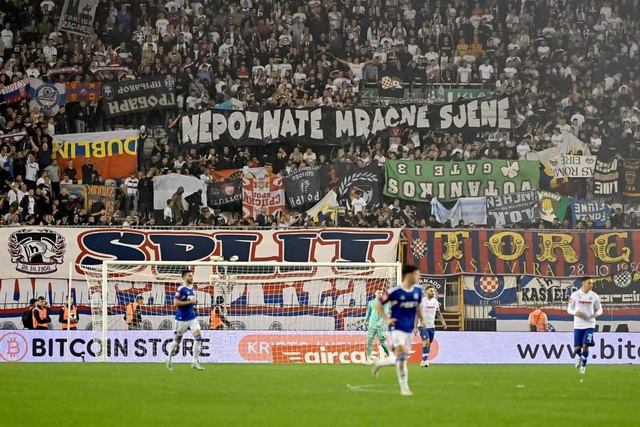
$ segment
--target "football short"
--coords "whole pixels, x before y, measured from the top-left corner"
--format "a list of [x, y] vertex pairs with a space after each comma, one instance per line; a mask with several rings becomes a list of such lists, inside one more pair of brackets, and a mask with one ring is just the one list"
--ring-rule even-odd
[[385, 330], [382, 328], [372, 328], [367, 331], [367, 338], [370, 339], [375, 339], [376, 337], [381, 341], [385, 341], [386, 339], [385, 334]]
[[197, 318], [191, 320], [185, 321], [176, 320], [176, 326], [175, 333], [179, 335], [183, 335], [187, 330], [191, 330], [192, 334], [193, 333], [201, 330], [201, 328]]
[[412, 341], [411, 333], [399, 330], [393, 330], [389, 332], [391, 344], [394, 349], [399, 346], [404, 346], [407, 351], [410, 351], [411, 347]]
[[427, 340], [431, 342], [433, 342], [435, 334], [435, 328], [420, 328], [419, 331], [422, 340]]
[[585, 345], [590, 346], [595, 346], [594, 339], [594, 328], [586, 328], [584, 329], [574, 329], [574, 347], [581, 347]]

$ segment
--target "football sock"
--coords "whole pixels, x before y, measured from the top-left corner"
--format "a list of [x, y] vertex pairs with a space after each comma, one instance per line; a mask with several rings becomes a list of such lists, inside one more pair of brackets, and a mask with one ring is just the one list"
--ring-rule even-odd
[[407, 359], [407, 355], [404, 353], [401, 354], [396, 357], [396, 371], [399, 384], [402, 389], [408, 388], [408, 378]]
[[422, 351], [422, 360], [424, 361], [428, 361], [429, 357], [430, 350], [430, 346], [423, 346]]
[[380, 345], [383, 349], [384, 353], [385, 351], [386, 356], [389, 356], [390, 354], [390, 352], [386, 344], [386, 340], [382, 339], [381, 341], [380, 339]]
[[375, 337], [368, 337], [367, 340], [367, 344], [366, 355], [369, 359], [371, 357], [374, 338]]
[[582, 350], [581, 359], [581, 366], [585, 367], [587, 363], [589, 352], [589, 350], [588, 349], [584, 349]]
[[170, 344], [168, 350], [169, 355], [172, 356], [176, 355], [178, 353], [179, 347], [182, 337], [178, 337], [176, 336], [172, 342]]
[[193, 349], [193, 363], [197, 363], [201, 352], [202, 346], [202, 337], [200, 336], [195, 336], [194, 339], [195, 339], [195, 343]]

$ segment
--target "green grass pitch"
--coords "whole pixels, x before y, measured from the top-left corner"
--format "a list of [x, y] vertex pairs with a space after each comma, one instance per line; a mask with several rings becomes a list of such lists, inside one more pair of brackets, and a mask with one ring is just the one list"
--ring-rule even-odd
[[472, 366], [432, 365], [429, 369], [410, 365], [410, 385], [415, 395], [411, 397], [400, 397], [394, 368], [385, 368], [377, 380], [370, 377], [370, 368], [365, 366], [289, 365], [205, 365], [206, 371], [193, 371], [188, 364], [176, 364], [172, 373], [161, 364], [14, 364], [0, 364], [0, 419], [5, 426], [65, 425], [101, 426], [332, 426], [394, 426], [398, 425], [453, 426], [581, 426], [615, 427], [640, 425], [640, 366], [589, 366], [582, 384], [576, 369], [567, 365]]

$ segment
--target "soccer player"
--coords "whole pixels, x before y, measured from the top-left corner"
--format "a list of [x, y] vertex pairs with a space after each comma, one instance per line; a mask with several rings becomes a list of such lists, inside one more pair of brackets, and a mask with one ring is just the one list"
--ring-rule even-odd
[[[412, 337], [417, 315], [419, 320], [423, 321], [421, 311], [418, 309], [423, 296], [423, 288], [418, 284], [420, 275], [418, 268], [406, 264], [402, 269], [402, 283], [384, 293], [377, 301], [376, 308], [379, 316], [389, 325], [392, 348], [396, 358], [378, 359], [374, 364], [372, 374], [377, 377], [381, 368], [387, 366], [396, 365], [396, 372], [402, 395], [407, 396], [413, 395], [408, 386], [408, 377], [407, 360], [411, 347]], [[390, 316], [384, 310], [384, 304], [390, 304]]]
[[190, 329], [195, 341], [192, 352], [193, 357], [191, 367], [197, 370], [202, 370], [204, 369], [200, 364], [198, 359], [201, 351], [202, 345], [201, 329], [197, 318], [196, 307], [197, 302], [195, 292], [193, 288], [193, 272], [188, 269], [182, 271], [182, 276], [183, 284], [179, 286], [174, 296], [174, 306], [176, 309], [175, 320], [176, 318], [176, 327], [174, 339], [169, 348], [169, 355], [166, 361], [166, 365], [169, 370], [173, 370], [172, 363], [172, 357], [178, 353], [180, 343], [184, 334], [188, 330]]
[[567, 313], [574, 316], [574, 347], [578, 358], [575, 364], [576, 368], [579, 368], [581, 374], [585, 374], [589, 353], [589, 347], [595, 346], [593, 336], [597, 317], [602, 315], [603, 311], [599, 297], [596, 293], [592, 291], [594, 280], [589, 277], [583, 281], [582, 287], [571, 294], [567, 309]]
[[[381, 288], [375, 291], [375, 297], [368, 303], [365, 321], [368, 329], [367, 338], [367, 344], [366, 355], [369, 362], [371, 361], [372, 348], [376, 337], [378, 338], [379, 343], [388, 358], [390, 353], [386, 343], [385, 331], [386, 325], [383, 319], [377, 314], [376, 306], [378, 299], [381, 298], [384, 292]], [[387, 308], [386, 313], [389, 313]]]
[[447, 325], [440, 310], [440, 304], [436, 296], [435, 288], [431, 286], [426, 289], [426, 298], [423, 299], [420, 305], [420, 309], [422, 313], [422, 317], [424, 320], [424, 324], [418, 325], [418, 329], [423, 342], [422, 358], [421, 367], [429, 367], [429, 358], [431, 343], [433, 342], [435, 334], [435, 319], [437, 314], [440, 321], [444, 329], [447, 330]]

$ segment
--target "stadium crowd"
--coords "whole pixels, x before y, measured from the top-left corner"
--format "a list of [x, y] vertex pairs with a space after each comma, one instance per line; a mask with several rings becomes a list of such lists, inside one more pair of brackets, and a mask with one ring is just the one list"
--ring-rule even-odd
[[[129, 209], [131, 198], [136, 208], [153, 198], [152, 176], [170, 172], [190, 174], [209, 181], [214, 170], [270, 165], [274, 173], [285, 174], [308, 165], [348, 162], [363, 167], [396, 158], [464, 161], [472, 159], [519, 159], [529, 152], [555, 146], [566, 131], [575, 134], [599, 159], [640, 158], [640, 0], [543, 0], [428, 1], [422, 0], [239, 0], [187, 0], [99, 1], [92, 38], [74, 36], [56, 29], [63, 2], [32, 0], [0, 0], [0, 88], [27, 77], [85, 82], [130, 79], [170, 74], [175, 77], [179, 109], [106, 119], [98, 102], [69, 103], [51, 118], [29, 109], [28, 100], [0, 105], [0, 129], [4, 135], [25, 131], [26, 135], [0, 139], [0, 225], [31, 224], [160, 225], [164, 217]], [[362, 87], [376, 83], [384, 75], [394, 75], [409, 85], [424, 87], [477, 84], [500, 94], [508, 94], [517, 108], [512, 131], [450, 133], [424, 132], [393, 128], [364, 143], [351, 143], [343, 147], [275, 145], [262, 147], [188, 146], [179, 144], [179, 114], [226, 103], [249, 109], [320, 106], [343, 108], [361, 105]], [[89, 212], [59, 187], [67, 183], [105, 184], [89, 162], [83, 165], [81, 177], [72, 168], [62, 170], [52, 156], [52, 135], [140, 127], [139, 173], [107, 185], [118, 185], [121, 210], [109, 216], [99, 202]], [[347, 199], [345, 212], [336, 222], [344, 226], [440, 226], [429, 213], [428, 203], [406, 203], [390, 199], [378, 207], [358, 206]], [[218, 208], [186, 218], [185, 224], [255, 225], [238, 214], [221, 216]], [[303, 212], [288, 212], [277, 218], [261, 217], [256, 225], [277, 227], [315, 225]], [[608, 227], [638, 227], [638, 219], [627, 203], [614, 211]], [[592, 198], [590, 179], [575, 179], [561, 190], [584, 199]], [[124, 71], [110, 75], [92, 72], [97, 66], [126, 66]], [[76, 74], [47, 76], [50, 69], [77, 66]], [[539, 225], [566, 229], [572, 223]]]

